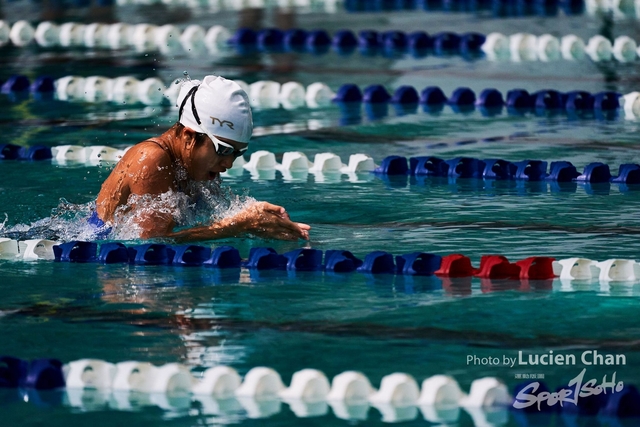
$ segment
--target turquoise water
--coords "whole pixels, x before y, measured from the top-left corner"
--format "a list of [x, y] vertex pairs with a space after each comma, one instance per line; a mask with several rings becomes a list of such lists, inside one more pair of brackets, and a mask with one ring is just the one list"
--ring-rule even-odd
[[[475, 378], [495, 375], [511, 387], [523, 381], [516, 375], [541, 374], [551, 389], [565, 385], [586, 366], [505, 367], [468, 363], [468, 357], [517, 357], [519, 351], [534, 354], [558, 353], [580, 355], [585, 350], [626, 356], [626, 366], [587, 366], [587, 379], [615, 375], [626, 384], [640, 383], [637, 315], [639, 284], [555, 280], [532, 282], [383, 275], [224, 271], [203, 268], [0, 261], [0, 325], [3, 331], [0, 353], [28, 359], [52, 356], [65, 362], [92, 357], [115, 363], [127, 360], [184, 364], [197, 371], [217, 365], [230, 365], [242, 375], [255, 366], [272, 366], [287, 384], [298, 369], [317, 368], [330, 378], [346, 370], [360, 370], [378, 387], [383, 375], [404, 371], [420, 381], [434, 374], [452, 374], [466, 392]], [[235, 192], [285, 206], [294, 219], [312, 225], [310, 242], [283, 242], [244, 238], [201, 244], [233, 244], [245, 258], [251, 247], [270, 246], [281, 252], [303, 247], [350, 250], [359, 257], [378, 249], [398, 255], [420, 250], [439, 254], [464, 253], [477, 265], [482, 254], [503, 254], [513, 261], [533, 256], [637, 259], [640, 190], [618, 185], [585, 185], [469, 180], [360, 177], [305, 177], [286, 181], [280, 174], [256, 180], [247, 173], [223, 182]], [[540, 115], [483, 117], [480, 113], [455, 114], [447, 108], [438, 116], [419, 111], [400, 115], [391, 105], [385, 118], [371, 118], [365, 110], [348, 118], [335, 106], [319, 109], [255, 110], [257, 134], [248, 153], [263, 149], [276, 153], [303, 150], [311, 160], [316, 153], [332, 151], [346, 160], [351, 153], [366, 153], [379, 163], [386, 155], [521, 159], [570, 160], [580, 169], [594, 160], [610, 164], [613, 174], [621, 163], [640, 163], [638, 122], [620, 117], [603, 119]], [[201, 61], [185, 56], [172, 58], [105, 52], [94, 55], [5, 48], [1, 57], [4, 78], [15, 71], [62, 76], [68, 74], [176, 78], [186, 69], [194, 79], [213, 71], [250, 82], [263, 79], [327, 82], [334, 90], [343, 83], [428, 86], [437, 83], [448, 93], [456, 87], [495, 88], [615, 90], [625, 93], [635, 89], [637, 64], [556, 63], [506, 64], [450, 58], [377, 58], [366, 64], [361, 56], [266, 55], [234, 56]], [[246, 425], [308, 425], [383, 424], [381, 412], [371, 407], [364, 421], [338, 419], [331, 407], [316, 408], [318, 416], [300, 418], [286, 402], [269, 408], [270, 416], [255, 419], [239, 402], [228, 402], [218, 412], [201, 403], [176, 399], [167, 404], [134, 402], [129, 410], [108, 397], [87, 393], [81, 403], [65, 393], [20, 394], [14, 390], [0, 390], [0, 406], [6, 425], [213, 425], [235, 423]], [[5, 141], [23, 145], [100, 144], [123, 148], [163, 131], [175, 121], [175, 110], [165, 107], [95, 105], [3, 99], [0, 109], [0, 127]], [[5, 219], [3, 231], [27, 232], [61, 203], [85, 204], [94, 200], [111, 167], [43, 162], [0, 161], [0, 221]], [[406, 29], [500, 31], [508, 35], [525, 27], [535, 33], [591, 35], [611, 24], [615, 35], [637, 33], [637, 22], [628, 20], [611, 23], [588, 17], [496, 20], [462, 14], [400, 14], [297, 15], [300, 27]], [[536, 415], [528, 417], [529, 425], [607, 425], [608, 420]], [[118, 19], [140, 22], [166, 19], [142, 7], [117, 10]], [[236, 13], [195, 17], [193, 22], [232, 26], [239, 21]], [[516, 413], [499, 412], [491, 425], [525, 425]], [[430, 425], [420, 408], [411, 407], [401, 419], [408, 423]], [[451, 422], [463, 426], [477, 424], [463, 409]]]

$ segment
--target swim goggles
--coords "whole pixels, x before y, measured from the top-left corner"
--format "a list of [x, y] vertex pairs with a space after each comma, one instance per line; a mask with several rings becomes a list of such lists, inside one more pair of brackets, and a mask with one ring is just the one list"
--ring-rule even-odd
[[[231, 145], [220, 140], [210, 133], [205, 129], [201, 127], [200, 130], [210, 138], [216, 150], [216, 154], [220, 156], [229, 156], [233, 155], [234, 159], [241, 156], [246, 151], [248, 147], [237, 150]], [[202, 124], [196, 109], [194, 100], [196, 91], [199, 87], [199, 85], [190, 89], [180, 106], [178, 119], [180, 119], [186, 103], [189, 98], [191, 98], [191, 103], [192, 113], [198, 125], [202, 126]]]

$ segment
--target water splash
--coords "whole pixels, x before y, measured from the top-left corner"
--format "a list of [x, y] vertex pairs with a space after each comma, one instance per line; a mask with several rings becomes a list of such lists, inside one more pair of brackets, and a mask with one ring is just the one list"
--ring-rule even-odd
[[185, 77], [180, 78], [176, 78], [173, 83], [176, 85], [182, 85], [185, 83], [191, 82], [192, 80], [188, 72], [189, 71], [183, 71], [183, 76]]
[[30, 224], [18, 224], [11, 227], [4, 227], [0, 228], [0, 236], [18, 240], [39, 239], [46, 239], [58, 241], [81, 240], [95, 240], [100, 230], [90, 224], [87, 220], [95, 210], [95, 202], [83, 204], [74, 204], [69, 202], [62, 198], [59, 205], [56, 208], [52, 209], [50, 217], [43, 218]]
[[96, 206], [94, 201], [84, 204], [74, 204], [62, 199], [57, 207], [53, 209], [50, 216], [29, 224], [19, 224], [6, 228], [6, 220], [0, 224], [0, 237], [6, 237], [18, 240], [37, 239], [48, 239], [62, 242], [74, 240], [94, 241], [99, 240], [139, 240], [142, 229], [139, 224], [141, 219], [150, 215], [160, 215], [173, 217], [177, 230], [210, 224], [235, 215], [255, 202], [255, 199], [245, 194], [241, 195], [234, 194], [229, 187], [222, 187], [220, 178], [212, 181], [200, 182], [190, 181], [182, 191], [170, 191], [157, 195], [133, 195], [129, 197], [127, 204], [120, 206], [114, 214], [114, 220], [101, 227], [91, 223], [90, 219], [94, 214]]

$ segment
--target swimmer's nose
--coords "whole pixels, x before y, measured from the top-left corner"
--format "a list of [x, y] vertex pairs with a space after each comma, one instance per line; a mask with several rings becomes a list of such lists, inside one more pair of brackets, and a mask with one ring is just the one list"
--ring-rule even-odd
[[221, 165], [225, 167], [226, 169], [230, 169], [233, 165], [234, 161], [235, 160], [233, 156], [223, 156], [222, 158]]

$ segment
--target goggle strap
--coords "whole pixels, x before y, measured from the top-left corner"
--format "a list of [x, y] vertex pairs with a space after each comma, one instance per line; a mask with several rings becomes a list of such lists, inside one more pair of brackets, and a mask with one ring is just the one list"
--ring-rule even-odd
[[185, 97], [182, 102], [179, 111], [179, 115], [178, 119], [180, 120], [181, 117], [185, 106], [187, 101], [191, 96], [192, 98], [192, 111], [196, 120], [196, 121], [200, 126], [201, 122], [197, 113], [193, 99], [195, 97], [195, 93], [199, 87], [200, 86], [194, 86], [194, 87], [190, 89], [190, 90]]

